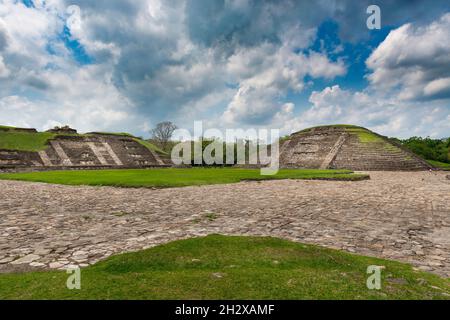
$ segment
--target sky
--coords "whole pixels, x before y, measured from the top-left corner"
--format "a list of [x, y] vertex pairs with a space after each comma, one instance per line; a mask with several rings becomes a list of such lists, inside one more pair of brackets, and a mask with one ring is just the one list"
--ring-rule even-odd
[[329, 124], [350, 124], [363, 126], [384, 135], [403, 138], [417, 136], [438, 138], [450, 136], [450, 1], [442, 1], [376, 1], [381, 10], [381, 29], [369, 30], [366, 24], [369, 15], [366, 11], [373, 1], [329, 0], [310, 1], [218, 0], [95, 0], [0, 0], [0, 124], [45, 130], [58, 125], [70, 125], [81, 132], [98, 131], [129, 132], [147, 138], [151, 128], [161, 121], [171, 121], [181, 128], [192, 129], [195, 121], [203, 121], [204, 128], [272, 128], [288, 134], [311, 126]]

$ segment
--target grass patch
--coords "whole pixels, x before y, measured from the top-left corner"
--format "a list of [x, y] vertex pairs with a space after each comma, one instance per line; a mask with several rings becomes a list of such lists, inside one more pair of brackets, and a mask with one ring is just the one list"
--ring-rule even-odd
[[216, 220], [218, 217], [219, 216], [215, 213], [211, 212], [207, 213], [206, 212], [205, 217], [206, 219], [211, 222]]
[[355, 134], [357, 135], [360, 142], [364, 143], [385, 142], [382, 138], [366, 129], [362, 128], [355, 127], [353, 128], [347, 128], [346, 131], [350, 133]]
[[355, 174], [348, 170], [282, 169], [275, 175], [271, 176], [261, 176], [259, 169], [215, 168], [172, 168], [158, 169], [100, 170], [49, 171], [43, 172], [17, 173], [0, 174], [0, 179], [29, 181], [73, 185], [109, 186], [128, 187], [156, 187], [160, 188], [169, 187], [179, 187], [195, 185], [219, 184], [234, 183], [249, 180], [290, 179], [312, 179], [335, 180], [359, 180], [367, 178], [367, 175]]
[[168, 155], [168, 153], [159, 148], [155, 145], [145, 140], [140, 139], [136, 138], [134, 138], [135, 141], [139, 143], [145, 147], [150, 150], [158, 153], [164, 155]]
[[117, 136], [132, 137], [134, 138], [135, 136], [129, 133], [123, 132], [116, 132], [118, 133], [112, 132], [92, 132], [88, 134], [108, 135]]
[[[65, 287], [68, 274], [63, 271], [54, 271], [11, 274], [0, 274], [0, 299], [448, 299], [450, 281], [431, 274], [414, 271], [410, 265], [386, 260], [355, 255], [339, 251], [267, 237], [231, 237], [216, 235], [211, 235], [206, 237], [177, 241], [142, 251], [118, 255], [81, 270], [81, 290], [69, 290]], [[366, 288], [367, 270], [368, 265], [384, 266], [382, 273], [381, 290], [370, 290]]]
[[331, 128], [335, 127], [336, 128], [355, 129], [365, 129], [363, 128], [355, 125], [341, 124], [336, 124], [334, 125], [321, 125], [307, 128], [296, 132], [291, 135], [293, 135], [309, 131], [313, 129], [319, 128]]
[[437, 168], [443, 169], [446, 170], [450, 170], [450, 163], [446, 163], [433, 160], [425, 160], [433, 166]]
[[[298, 133], [306, 132], [316, 128], [342, 128], [349, 133], [357, 135], [361, 143], [385, 142], [381, 137], [372, 132], [365, 128], [359, 126], [343, 124], [338, 124], [334, 125], [328, 125], [318, 126], [310, 128], [305, 129], [301, 131], [297, 132]], [[387, 144], [387, 149], [392, 148], [391, 150], [398, 150], [397, 147]]]
[[47, 141], [55, 137], [55, 134], [46, 132], [32, 133], [11, 130], [9, 131], [0, 131], [0, 149], [14, 150], [23, 151], [39, 151], [44, 150], [47, 146]]
[[9, 126], [0, 125], [0, 130], [6, 130], [15, 129], [15, 127]]

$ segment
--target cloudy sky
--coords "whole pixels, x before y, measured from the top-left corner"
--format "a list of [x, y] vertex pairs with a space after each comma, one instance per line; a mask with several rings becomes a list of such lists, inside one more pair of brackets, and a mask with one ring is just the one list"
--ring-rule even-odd
[[47, 129], [55, 125], [68, 124], [82, 132], [97, 130], [122, 131], [148, 136], [148, 130], [159, 121], [170, 120], [184, 128], [193, 128], [193, 120], [203, 120], [206, 127], [227, 128], [280, 128], [285, 134], [314, 125], [338, 123], [362, 125], [385, 135], [403, 137], [416, 135], [437, 137], [450, 136], [450, 1], [376, 1], [381, 8], [382, 30], [368, 30], [366, 9], [372, 1], [348, 1], [178, 0], [22, 0], [0, 0], [0, 124]]

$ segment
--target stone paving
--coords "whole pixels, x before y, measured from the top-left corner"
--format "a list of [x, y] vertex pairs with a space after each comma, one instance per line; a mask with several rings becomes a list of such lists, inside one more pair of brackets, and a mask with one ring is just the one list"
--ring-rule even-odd
[[362, 254], [393, 259], [411, 263], [419, 269], [450, 277], [450, 181], [443, 172], [370, 172], [371, 180], [354, 182], [290, 180], [271, 181], [165, 189], [126, 189], [107, 187], [78, 187], [11, 181], [0, 181], [0, 272], [9, 272], [48, 268], [60, 269], [71, 265], [88, 266], [113, 254], [147, 248], [173, 240], [216, 233], [232, 235], [268, 235], [308, 243], [312, 243]]

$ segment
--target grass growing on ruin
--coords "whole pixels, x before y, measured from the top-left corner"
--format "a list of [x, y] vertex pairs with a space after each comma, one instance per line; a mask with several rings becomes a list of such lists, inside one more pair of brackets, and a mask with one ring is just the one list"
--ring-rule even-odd
[[[65, 287], [68, 276], [65, 271], [53, 271], [11, 274], [0, 274], [0, 299], [448, 299], [450, 281], [431, 274], [414, 271], [409, 265], [392, 261], [355, 255], [339, 251], [267, 237], [231, 237], [216, 235], [211, 235], [206, 237], [177, 241], [142, 251], [118, 255], [81, 270], [81, 290], [69, 290]], [[368, 275], [366, 272], [369, 265], [384, 266], [382, 272], [381, 290], [369, 290], [366, 285]]]
[[0, 125], [0, 130], [7, 130], [14, 129], [14, 127], [10, 126], [8, 126]]
[[293, 135], [309, 131], [313, 129], [328, 128], [335, 128], [354, 129], [365, 129], [362, 127], [354, 125], [342, 124], [335, 124], [333, 125], [322, 125], [306, 128], [302, 130], [296, 132], [291, 135]]
[[[30, 132], [16, 131], [14, 127], [2, 126], [0, 124], [0, 149], [34, 152], [44, 150], [47, 148], [49, 140], [57, 137], [58, 136], [89, 136], [89, 134], [58, 134], [46, 132]], [[105, 134], [130, 137], [147, 148], [158, 153], [166, 155], [166, 153], [158, 147], [147, 141], [142, 140], [127, 133], [100, 133]]]
[[25, 151], [38, 151], [46, 149], [46, 144], [48, 140], [54, 138], [56, 134], [46, 132], [32, 133], [11, 130], [7, 131], [0, 131], [0, 149], [14, 150]]
[[354, 128], [347, 128], [346, 131], [357, 135], [360, 142], [363, 143], [383, 142], [384, 140], [380, 137], [364, 128], [352, 127]]
[[109, 186], [128, 187], [156, 187], [160, 188], [169, 187], [179, 187], [197, 185], [236, 183], [241, 181], [248, 180], [289, 179], [319, 179], [342, 180], [359, 180], [367, 178], [367, 175], [355, 174], [348, 170], [323, 170], [301, 169], [281, 169], [276, 175], [270, 176], [261, 176], [260, 170], [254, 169], [220, 168], [172, 168], [158, 169], [153, 169], [100, 170], [89, 170], [57, 171], [22, 173], [0, 174], [0, 179], [29, 181], [73, 185]]
[[155, 145], [145, 140], [140, 139], [136, 138], [134, 138], [134, 140], [142, 145], [148, 149], [151, 150], [160, 154], [168, 155], [167, 152], [166, 152], [159, 148]]

